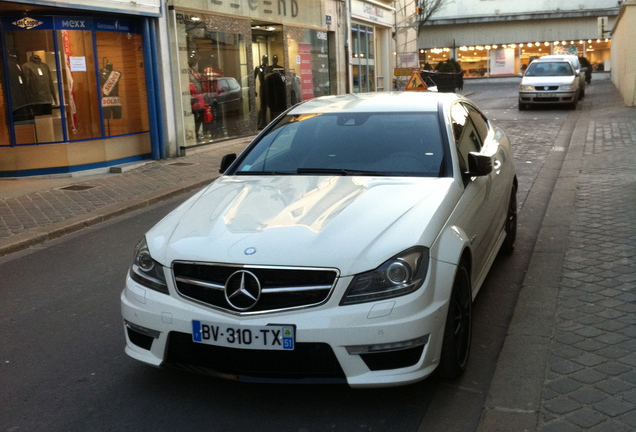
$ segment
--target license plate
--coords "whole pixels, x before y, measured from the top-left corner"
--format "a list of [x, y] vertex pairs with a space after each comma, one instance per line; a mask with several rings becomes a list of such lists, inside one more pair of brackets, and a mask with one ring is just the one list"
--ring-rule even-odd
[[193, 332], [192, 335], [194, 342], [218, 346], [245, 349], [278, 350], [293, 350], [295, 345], [295, 327], [291, 325], [242, 326], [233, 326], [222, 324], [193, 320], [192, 325]]
[[555, 94], [549, 93], [539, 93], [535, 96], [538, 98], [550, 98], [555, 97]]

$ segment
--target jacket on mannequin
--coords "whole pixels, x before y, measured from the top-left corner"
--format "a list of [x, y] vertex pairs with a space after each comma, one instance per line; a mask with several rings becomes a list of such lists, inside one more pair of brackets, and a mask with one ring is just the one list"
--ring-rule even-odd
[[23, 72], [26, 84], [26, 94], [28, 102], [32, 106], [35, 115], [43, 115], [51, 113], [52, 104], [57, 104], [56, 90], [53, 81], [52, 74], [47, 64], [37, 55], [32, 55], [26, 63], [22, 67]]

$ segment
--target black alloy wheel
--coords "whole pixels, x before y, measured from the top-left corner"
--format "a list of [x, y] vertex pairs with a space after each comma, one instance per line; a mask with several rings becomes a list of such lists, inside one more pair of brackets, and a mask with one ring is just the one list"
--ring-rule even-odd
[[500, 249], [501, 253], [505, 255], [511, 255], [515, 248], [517, 229], [517, 222], [518, 216], [517, 211], [517, 187], [513, 184], [509, 203], [505, 227], [506, 237]]
[[468, 267], [463, 259], [459, 264], [453, 285], [446, 322], [440, 362], [437, 370], [439, 375], [445, 379], [451, 379], [459, 377], [465, 371], [468, 361], [471, 343], [472, 323], [472, 294], [470, 277]]

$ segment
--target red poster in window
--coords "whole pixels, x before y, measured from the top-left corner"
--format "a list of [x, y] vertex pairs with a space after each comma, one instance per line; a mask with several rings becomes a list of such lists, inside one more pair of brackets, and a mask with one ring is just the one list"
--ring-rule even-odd
[[301, 86], [302, 100], [305, 100], [314, 98], [313, 71], [311, 52], [311, 45], [307, 44], [299, 44], [300, 70]]
[[75, 99], [73, 73], [71, 71], [71, 66], [70, 62], [71, 52], [70, 38], [67, 30], [61, 30], [62, 35], [64, 54], [66, 61], [66, 66], [64, 70], [66, 74], [70, 93], [68, 101], [69, 103], [69, 112], [70, 116], [72, 133], [77, 133], [77, 113]]

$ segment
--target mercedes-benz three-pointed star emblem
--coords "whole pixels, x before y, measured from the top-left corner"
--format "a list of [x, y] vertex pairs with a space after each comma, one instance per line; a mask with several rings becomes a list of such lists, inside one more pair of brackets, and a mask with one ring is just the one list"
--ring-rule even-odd
[[248, 311], [254, 307], [260, 299], [261, 291], [261, 285], [256, 275], [249, 271], [245, 270], [239, 270], [234, 273], [227, 279], [224, 291], [226, 300], [230, 306], [239, 311]]

